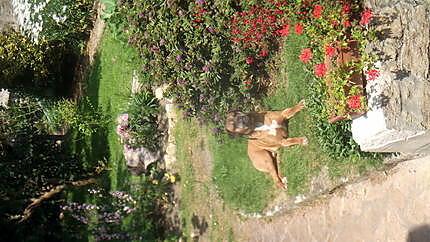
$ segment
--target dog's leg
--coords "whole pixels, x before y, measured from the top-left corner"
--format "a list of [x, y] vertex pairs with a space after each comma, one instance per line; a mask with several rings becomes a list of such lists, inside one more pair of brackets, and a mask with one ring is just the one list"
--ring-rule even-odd
[[301, 100], [298, 104], [291, 108], [288, 108], [282, 111], [281, 114], [284, 119], [289, 119], [293, 117], [296, 113], [302, 110], [305, 106], [305, 101], [303, 100]]
[[282, 188], [278, 183], [277, 186], [286, 190], [287, 190], [287, 178], [282, 176], [282, 174], [280, 168], [280, 163], [281, 161], [279, 153], [275, 151], [276, 152], [271, 152], [271, 156], [272, 155], [274, 161], [276, 161], [276, 163], [273, 163], [277, 166], [276, 167], [277, 174], [281, 181], [283, 185], [282, 184]]
[[307, 145], [308, 143], [308, 139], [305, 137], [298, 137], [296, 138], [287, 138], [282, 140], [281, 143], [282, 146], [287, 147], [294, 145]]
[[278, 173], [278, 169], [277, 162], [269, 151], [261, 149], [256, 146], [251, 143], [253, 142], [249, 142], [248, 145], [248, 155], [253, 164], [254, 167], [258, 170], [265, 173], [268, 173], [272, 178], [277, 187], [282, 188], [284, 189], [285, 187]]

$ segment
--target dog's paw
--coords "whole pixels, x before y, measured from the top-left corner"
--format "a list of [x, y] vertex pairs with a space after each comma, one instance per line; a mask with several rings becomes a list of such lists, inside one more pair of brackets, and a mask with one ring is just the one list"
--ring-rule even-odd
[[303, 137], [302, 140], [302, 145], [306, 146], [307, 144], [308, 146], [309, 142], [307, 138], [308, 137]]
[[306, 103], [305, 99], [303, 99], [298, 103], [298, 108], [299, 106], [300, 110], [306, 107]]
[[287, 190], [288, 188], [288, 182], [287, 177], [282, 177], [281, 181], [282, 183], [283, 184], [279, 187], [282, 189]]
[[282, 177], [282, 179], [281, 180], [284, 185], [287, 185], [288, 183], [287, 177]]

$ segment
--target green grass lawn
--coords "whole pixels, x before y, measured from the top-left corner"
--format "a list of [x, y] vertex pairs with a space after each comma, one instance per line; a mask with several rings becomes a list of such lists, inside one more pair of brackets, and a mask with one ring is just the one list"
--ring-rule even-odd
[[242, 210], [249, 212], [260, 211], [266, 207], [268, 201], [272, 199], [275, 194], [272, 180], [254, 168], [249, 159], [247, 153], [247, 140], [243, 138], [232, 139], [226, 135], [219, 137], [222, 143], [219, 143], [219, 139], [208, 133], [210, 137], [211, 151], [213, 154], [214, 163], [213, 180], [225, 202], [233, 208]]
[[212, 159], [205, 156], [198, 152], [208, 149], [206, 140], [214, 138], [209, 136], [208, 127], [200, 126], [196, 120], [179, 118], [176, 124], [174, 133], [176, 140], [177, 160], [176, 167], [180, 175], [180, 200], [179, 205], [182, 228], [182, 233], [187, 239], [190, 234], [197, 229], [202, 222], [198, 223], [196, 220], [205, 221], [207, 227], [204, 232], [206, 240], [213, 241], [234, 241], [232, 228], [234, 221], [233, 214], [228, 212], [218, 198], [212, 199], [218, 195], [208, 171], [209, 167], [203, 166], [208, 162], [201, 159]]
[[[122, 146], [115, 131], [116, 123], [116, 117], [121, 113], [127, 111], [127, 105], [131, 92], [131, 82], [134, 69], [139, 71], [140, 65], [139, 58], [134, 49], [128, 47], [121, 41], [117, 39], [111, 30], [107, 28], [104, 33], [99, 51], [88, 78], [86, 94], [94, 106], [102, 109], [104, 114], [108, 117], [108, 126], [104, 129], [87, 138], [82, 138], [76, 133], [72, 135], [72, 142], [71, 147], [84, 163], [89, 164], [102, 160], [107, 161], [109, 171], [103, 174], [100, 185], [105, 189], [109, 191], [125, 191], [138, 201], [138, 207], [143, 211], [148, 204], [145, 200], [145, 196], [150, 196], [151, 190], [146, 185], [148, 182], [146, 176], [132, 176], [127, 169], [122, 150]], [[153, 225], [149, 224], [145, 221], [147, 214], [134, 213], [122, 222], [123, 231], [140, 233], [140, 231], [150, 230]], [[88, 194], [81, 190], [69, 192], [67, 197], [71, 200], [88, 201], [84, 194]], [[92, 241], [95, 239], [90, 235], [88, 235], [87, 241]], [[153, 238], [148, 235], [144, 241], [151, 241]], [[95, 201], [99, 204], [103, 204], [103, 201]]]
[[[381, 160], [373, 158], [364, 158], [359, 154], [353, 154], [343, 158], [330, 157], [319, 145], [315, 134], [312, 129], [313, 121], [309, 113], [305, 109], [289, 121], [289, 137], [307, 136], [309, 140], [309, 146], [297, 146], [280, 149], [282, 174], [288, 178], [288, 194], [295, 195], [308, 192], [310, 179], [316, 175], [324, 166], [328, 167], [331, 178], [335, 179], [341, 176], [346, 176], [363, 172], [381, 166]], [[232, 139], [227, 136], [222, 136], [219, 143], [212, 139], [212, 150], [214, 157], [214, 170], [213, 179], [226, 203], [234, 208], [243, 210], [248, 212], [261, 211], [276, 193], [282, 192], [274, 188], [271, 178], [255, 170], [247, 156], [246, 149], [246, 139]], [[298, 57], [303, 46], [305, 39], [293, 35], [288, 38], [280, 55], [281, 59], [275, 81], [276, 85], [268, 97], [263, 100], [263, 107], [268, 110], [280, 110], [297, 104], [300, 100], [310, 98], [306, 88], [312, 80], [312, 74], [305, 71], [303, 64], [299, 61]]]

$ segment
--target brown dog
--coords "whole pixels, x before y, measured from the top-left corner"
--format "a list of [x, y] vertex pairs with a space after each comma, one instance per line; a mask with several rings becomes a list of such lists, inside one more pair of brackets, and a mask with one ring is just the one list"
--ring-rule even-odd
[[258, 170], [269, 174], [273, 179], [276, 185], [281, 188], [285, 188], [286, 184], [283, 183], [279, 170], [278, 162], [276, 158], [276, 151], [281, 147], [287, 147], [298, 144], [307, 145], [308, 141], [306, 137], [288, 138], [288, 133], [285, 125], [287, 120], [294, 116], [298, 112], [304, 108], [304, 102], [302, 99], [296, 106], [280, 111], [257, 112], [245, 113], [238, 111], [229, 112], [226, 121], [226, 127], [227, 131], [233, 134], [248, 135], [249, 139], [248, 144], [248, 155], [254, 167]]

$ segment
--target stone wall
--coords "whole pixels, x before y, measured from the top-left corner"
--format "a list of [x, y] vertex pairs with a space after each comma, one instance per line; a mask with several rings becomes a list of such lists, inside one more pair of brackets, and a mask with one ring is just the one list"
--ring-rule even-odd
[[16, 24], [16, 20], [14, 16], [12, 7], [11, 2], [10, 0], [0, 0], [0, 31], [1, 31], [7, 26], [11, 26], [9, 25], [15, 26]]
[[378, 61], [376, 65], [380, 70], [381, 76], [367, 85], [366, 89], [368, 94], [370, 111], [367, 115], [353, 121], [353, 137], [360, 145], [362, 149], [368, 151], [391, 152], [424, 153], [430, 153], [430, 22], [430, 1], [398, 0], [367, 0], [365, 5], [373, 10], [375, 17], [372, 28], [377, 31], [377, 40], [371, 42], [366, 48], [369, 53], [377, 56]]

